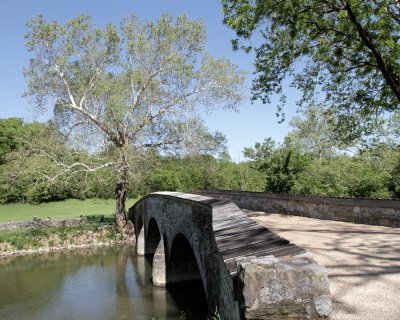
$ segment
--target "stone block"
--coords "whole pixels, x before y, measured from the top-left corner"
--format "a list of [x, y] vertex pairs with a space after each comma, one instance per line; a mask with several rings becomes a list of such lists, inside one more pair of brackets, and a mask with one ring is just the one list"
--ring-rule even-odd
[[332, 311], [332, 305], [328, 279], [326, 269], [315, 262], [309, 254], [303, 254], [287, 259], [279, 259], [273, 256], [259, 257], [245, 257], [237, 260], [238, 272], [238, 294], [243, 319], [318, 319], [326, 316]]
[[391, 221], [387, 218], [380, 218], [379, 221], [378, 225], [383, 226], [391, 227], [392, 225]]

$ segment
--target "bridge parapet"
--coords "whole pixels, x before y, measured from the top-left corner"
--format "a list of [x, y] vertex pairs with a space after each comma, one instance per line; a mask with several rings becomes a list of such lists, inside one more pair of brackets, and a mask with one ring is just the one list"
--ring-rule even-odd
[[[256, 312], [248, 313], [248, 309], [258, 307], [271, 313], [280, 304], [273, 300], [273, 307], [269, 308], [265, 305], [272, 303], [267, 299], [254, 301], [258, 288], [248, 289], [252, 286], [244, 280], [250, 274], [245, 270], [250, 270], [248, 262], [268, 256], [280, 257], [286, 264], [294, 256], [304, 253], [305, 251], [250, 219], [232, 202], [224, 201], [205, 196], [173, 192], [157, 192], [145, 196], [129, 210], [129, 217], [134, 224], [137, 242], [137, 254], [153, 255], [153, 285], [164, 286], [171, 283], [198, 279], [202, 281], [207, 300], [209, 313], [213, 314], [217, 309], [222, 319], [269, 319], [267, 318], [252, 318], [252, 314], [260, 315]], [[326, 315], [315, 312], [305, 312], [310, 308], [316, 308], [315, 304], [309, 305], [310, 295], [316, 295], [315, 290], [308, 290], [302, 305], [298, 294], [287, 293], [299, 284], [293, 284], [286, 289], [286, 297], [296, 297], [297, 310], [301, 309], [313, 319], [315, 315]], [[306, 272], [302, 274], [304, 285], [312, 285]], [[318, 289], [318, 296], [329, 294], [329, 284], [324, 292]], [[278, 277], [290, 277], [290, 268], [283, 267], [289, 271], [285, 274], [281, 273]], [[239, 278], [237, 259], [241, 260]], [[311, 260], [307, 260], [308, 265], [317, 264]], [[326, 271], [323, 279], [327, 285]], [[286, 305], [291, 304], [290, 299], [285, 301]], [[260, 294], [265, 297], [265, 292]]]

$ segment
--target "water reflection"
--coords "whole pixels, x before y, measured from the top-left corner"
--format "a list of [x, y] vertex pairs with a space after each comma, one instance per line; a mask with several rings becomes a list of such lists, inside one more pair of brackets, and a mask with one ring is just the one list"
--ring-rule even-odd
[[[0, 320], [29, 319], [48, 320], [79, 319], [90, 319], [107, 320], [114, 319], [135, 320], [156, 318], [161, 319], [179, 319], [180, 311], [184, 310], [192, 315], [192, 319], [205, 319], [205, 306], [204, 295], [199, 288], [192, 285], [167, 290], [163, 288], [156, 288], [151, 285], [151, 265], [149, 259], [134, 254], [134, 248], [129, 247], [72, 250], [60, 253], [56, 253], [6, 258], [0, 258]], [[196, 291], [200, 292], [200, 296], [196, 295]]]

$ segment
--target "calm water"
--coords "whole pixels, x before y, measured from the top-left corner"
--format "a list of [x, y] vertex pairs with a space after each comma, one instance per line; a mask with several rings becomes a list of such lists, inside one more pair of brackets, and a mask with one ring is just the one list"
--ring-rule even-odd
[[182, 310], [189, 314], [188, 319], [205, 319], [206, 304], [201, 284], [194, 284], [166, 289], [153, 287], [151, 283], [151, 266], [149, 259], [135, 255], [132, 247], [119, 247], [115, 248], [103, 248], [72, 250], [60, 253], [55, 253], [6, 258], [0, 258], [0, 320], [34, 319], [41, 320], [71, 320], [94, 319], [98, 320], [159, 319], [179, 319]]

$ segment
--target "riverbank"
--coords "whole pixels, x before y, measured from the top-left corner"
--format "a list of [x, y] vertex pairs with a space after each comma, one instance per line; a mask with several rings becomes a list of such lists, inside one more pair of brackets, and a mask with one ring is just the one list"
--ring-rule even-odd
[[40, 228], [27, 228], [16, 230], [10, 230], [0, 231], [0, 257], [22, 255], [67, 250], [79, 248], [110, 246], [124, 244], [133, 244], [134, 240], [133, 229], [124, 233], [119, 232], [115, 225], [93, 226], [92, 223], [78, 226], [50, 228], [46, 227]]

